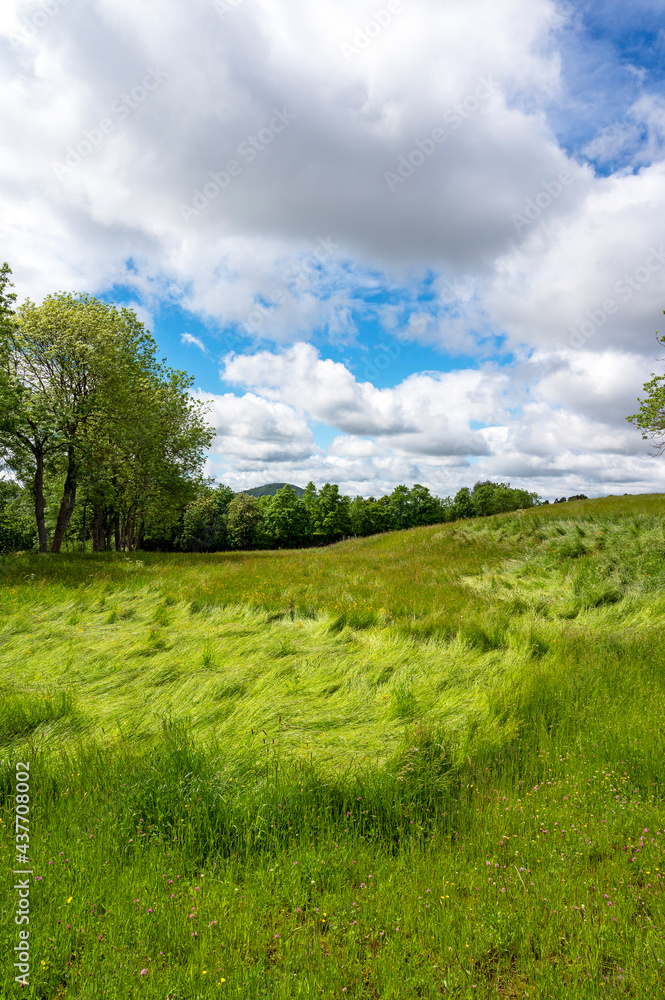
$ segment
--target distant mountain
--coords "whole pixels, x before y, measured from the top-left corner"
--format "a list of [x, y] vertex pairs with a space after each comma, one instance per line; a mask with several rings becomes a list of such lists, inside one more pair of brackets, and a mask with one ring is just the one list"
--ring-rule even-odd
[[241, 491], [241, 492], [257, 498], [265, 496], [273, 496], [286, 485], [290, 485], [293, 490], [298, 497], [302, 497], [306, 491], [302, 488], [292, 484], [280, 483], [273, 483], [265, 485]]

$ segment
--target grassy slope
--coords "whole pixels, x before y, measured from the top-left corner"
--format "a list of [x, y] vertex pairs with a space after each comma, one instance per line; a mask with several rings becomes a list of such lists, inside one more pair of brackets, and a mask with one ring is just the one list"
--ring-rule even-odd
[[[3, 565], [0, 735], [5, 766], [29, 754], [33, 771], [34, 858], [41, 879], [32, 894], [41, 967], [33, 967], [33, 996], [339, 996], [497, 996], [661, 996], [665, 986], [658, 844], [665, 819], [662, 803], [665, 571], [665, 496], [575, 502], [514, 515], [352, 541], [325, 550], [192, 556], [17, 557]], [[0, 934], [10, 951], [16, 937], [9, 891]], [[10, 766], [1, 781], [10, 794]]]

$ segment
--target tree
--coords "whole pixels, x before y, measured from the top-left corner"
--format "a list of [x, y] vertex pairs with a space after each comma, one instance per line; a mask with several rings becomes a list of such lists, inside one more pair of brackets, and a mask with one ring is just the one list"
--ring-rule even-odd
[[244, 493], [235, 495], [228, 508], [228, 532], [231, 545], [237, 549], [250, 549], [254, 543], [256, 534], [263, 517], [257, 498]]
[[229, 543], [227, 519], [229, 506], [235, 495], [231, 488], [221, 484], [214, 490], [210, 490], [187, 506], [184, 513], [182, 531], [178, 540], [179, 547], [192, 552], [212, 552], [224, 550]]
[[362, 497], [358, 496], [353, 498], [350, 505], [350, 513], [351, 529], [354, 536], [359, 537], [364, 537], [372, 534], [374, 530], [370, 509], [370, 502]]
[[29, 504], [26, 505], [26, 496], [17, 483], [5, 480], [0, 480], [0, 552], [31, 549], [35, 539], [34, 520], [30, 517]]
[[326, 483], [317, 496], [311, 513], [313, 530], [312, 534], [315, 541], [329, 543], [340, 539], [351, 532], [350, 501], [349, 497], [340, 495], [338, 485]]
[[453, 503], [453, 511], [454, 519], [459, 519], [470, 518], [476, 516], [477, 511], [471, 496], [471, 490], [467, 487], [462, 487], [455, 496]]
[[531, 507], [538, 503], [539, 498], [537, 494], [523, 490], [511, 488], [509, 483], [495, 483], [491, 481], [476, 482], [471, 495], [471, 501], [476, 512], [480, 516], [484, 516]]
[[371, 496], [367, 500], [369, 516], [372, 528], [370, 533], [383, 533], [391, 530], [393, 526], [392, 524], [390, 508], [389, 509], [390, 499], [387, 495], [377, 499]]
[[43, 554], [48, 548], [45, 521], [44, 478], [47, 458], [63, 450], [64, 439], [60, 426], [54, 422], [47, 381], [41, 377], [40, 367], [44, 368], [49, 363], [37, 345], [25, 342], [12, 308], [16, 296], [5, 292], [11, 272], [5, 262], [1, 271], [0, 284], [0, 452], [3, 462], [21, 479], [30, 478], [33, 493], [39, 549]]
[[191, 399], [187, 391], [193, 382], [183, 372], [170, 371], [156, 360], [156, 344], [132, 310], [109, 305], [87, 295], [60, 293], [46, 297], [40, 307], [27, 300], [20, 308], [10, 328], [3, 330], [0, 390], [0, 444], [6, 462], [33, 490], [40, 553], [48, 550], [44, 503], [44, 476], [48, 462], [62, 477], [62, 494], [50, 549], [58, 553], [74, 509], [79, 483], [84, 482], [92, 510], [93, 550], [103, 548], [115, 529], [116, 545], [139, 546], [146, 519], [176, 516], [193, 495], [190, 479], [200, 468], [213, 433], [202, 418], [202, 405]]
[[[665, 453], [665, 375], [656, 375], [652, 373], [652, 379], [643, 385], [643, 391], [648, 394], [645, 399], [638, 399], [640, 406], [638, 413], [625, 418], [630, 422], [636, 424], [641, 431], [643, 440], [651, 440], [656, 450], [652, 453], [654, 457]], [[665, 336], [658, 338], [659, 343], [665, 344]]]
[[269, 543], [278, 547], [295, 547], [305, 544], [309, 538], [309, 518], [307, 509], [302, 499], [298, 498], [291, 486], [287, 484], [273, 496], [268, 498], [263, 508], [263, 531]]
[[[205, 450], [211, 442], [214, 432], [205, 422], [201, 404], [192, 399], [187, 390], [193, 382], [185, 373], [163, 369], [147, 373], [138, 387], [133, 401], [124, 412], [124, 417], [104, 440], [106, 477], [98, 470], [91, 487], [98, 493], [93, 521], [97, 518], [109, 537], [112, 530], [116, 532], [116, 548], [139, 548], [147, 527], [159, 535], [168, 534], [186, 506], [199, 492], [198, 478], [205, 459]], [[97, 548], [103, 548], [103, 531], [98, 535]], [[106, 500], [99, 495], [104, 482], [106, 491]], [[226, 507], [232, 497], [225, 496]]]
[[414, 525], [429, 525], [445, 521], [446, 516], [439, 500], [430, 493], [429, 489], [419, 484], [415, 484], [409, 492], [409, 497], [411, 506]]
[[412, 501], [411, 493], [408, 487], [404, 485], [398, 485], [393, 491], [389, 498], [388, 506], [392, 527], [395, 529], [403, 529], [411, 527], [414, 525]]
[[0, 325], [2, 329], [8, 331], [11, 326], [14, 309], [13, 307], [16, 300], [16, 294], [7, 290], [14, 286], [10, 280], [11, 270], [7, 262], [4, 262], [0, 270]]

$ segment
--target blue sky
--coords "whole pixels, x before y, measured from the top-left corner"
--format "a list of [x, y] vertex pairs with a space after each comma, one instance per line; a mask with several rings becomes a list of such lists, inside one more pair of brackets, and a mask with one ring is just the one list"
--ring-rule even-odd
[[422, 482], [443, 496], [479, 478], [505, 479], [549, 497], [584, 492], [593, 495], [663, 489], [665, 472], [625, 418], [658, 360], [653, 336], [663, 312], [665, 176], [665, 37], [662, 2], [557, 3], [552, 0], [403, 0], [387, 14], [379, 1], [242, 0], [232, 5], [196, 0], [187, 7], [165, 0], [158, 13], [144, 0], [94, 0], [36, 8], [23, 0], [8, 0], [0, 13], [1, 80], [9, 99], [1, 110], [0, 237], [21, 298], [70, 288], [131, 305], [146, 322], [171, 366], [188, 370], [217, 430], [207, 472], [237, 489], [272, 481], [336, 481], [349, 493], [382, 494], [401, 482]]

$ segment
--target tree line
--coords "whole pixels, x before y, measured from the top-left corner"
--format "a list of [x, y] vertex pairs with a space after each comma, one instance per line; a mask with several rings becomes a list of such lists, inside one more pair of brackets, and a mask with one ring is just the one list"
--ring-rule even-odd
[[[142, 524], [142, 533], [132, 546], [109, 530], [94, 539], [94, 522], [86, 513], [85, 500], [77, 504], [64, 541], [67, 549], [100, 551], [127, 548], [191, 552], [214, 552], [243, 549], [297, 548], [330, 544], [351, 537], [362, 537], [385, 532], [528, 508], [540, 502], [536, 494], [512, 488], [507, 483], [479, 482], [473, 488], [463, 487], [454, 498], [437, 498], [424, 486], [398, 486], [391, 494], [379, 498], [341, 495], [338, 485], [327, 483], [319, 490], [310, 482], [301, 498], [287, 484], [273, 496], [256, 497], [201, 479], [191, 485], [196, 496], [179, 511], [173, 506], [170, 518], [162, 516]], [[38, 539], [29, 491], [14, 481], [0, 482], [0, 551], [37, 548]], [[58, 494], [54, 492], [46, 506], [46, 524], [56, 524]], [[111, 524], [112, 507], [102, 509], [105, 524]]]
[[338, 485], [327, 483], [319, 490], [311, 481], [300, 498], [288, 484], [271, 496], [254, 497], [245, 493], [236, 494], [228, 486], [209, 487], [184, 510], [181, 529], [174, 539], [174, 546], [182, 551], [211, 552], [230, 549], [271, 548], [292, 548], [330, 544], [349, 537], [363, 537], [379, 533], [528, 508], [540, 502], [537, 494], [513, 488], [508, 484], [485, 481], [459, 490], [454, 498], [438, 498], [422, 485], [396, 487], [391, 494], [378, 498], [349, 497], [340, 493]]

